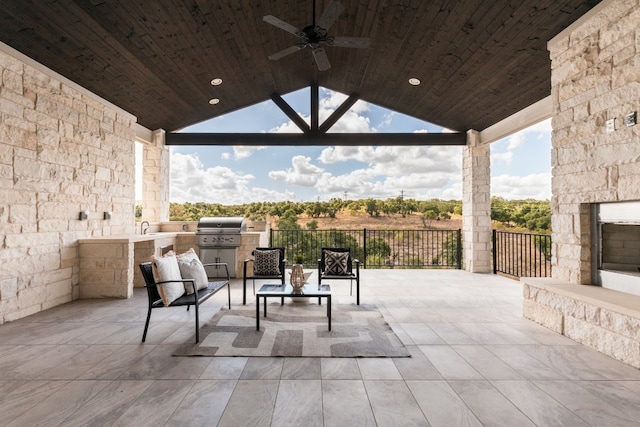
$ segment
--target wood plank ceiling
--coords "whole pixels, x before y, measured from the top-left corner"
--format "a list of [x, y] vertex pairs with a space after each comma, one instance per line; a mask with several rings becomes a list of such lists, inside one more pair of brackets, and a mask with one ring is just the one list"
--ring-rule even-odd
[[[0, 40], [19, 51], [137, 116], [140, 124], [148, 128], [171, 131], [270, 99], [273, 94], [284, 94], [315, 84], [337, 91], [458, 131], [481, 130], [549, 95], [550, 91], [550, 62], [545, 43], [597, 4], [597, 0], [342, 0], [345, 9], [328, 33], [334, 36], [370, 37], [369, 49], [325, 47], [332, 68], [319, 72], [309, 48], [298, 51], [274, 62], [266, 57], [300, 41], [297, 37], [263, 21], [263, 15], [273, 15], [301, 29], [312, 22], [312, 0], [157, 0], [153, 1], [113, 0], [4, 0], [0, 2]], [[317, 0], [317, 17], [327, 8], [330, 0]], [[415, 87], [407, 84], [410, 77], [420, 78], [422, 85]], [[224, 82], [214, 88], [209, 82], [219, 76]], [[218, 105], [209, 105], [210, 98], [220, 98]]]

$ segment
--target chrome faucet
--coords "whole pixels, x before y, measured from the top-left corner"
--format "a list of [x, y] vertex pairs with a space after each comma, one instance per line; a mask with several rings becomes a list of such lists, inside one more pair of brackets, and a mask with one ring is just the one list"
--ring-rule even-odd
[[[142, 221], [141, 226], [141, 234], [146, 234], [148, 229], [149, 229], [150, 225], [150, 223], [149, 222], [145, 220], [146, 221]], [[147, 225], [144, 229], [143, 227], [146, 222], [146, 226]]]

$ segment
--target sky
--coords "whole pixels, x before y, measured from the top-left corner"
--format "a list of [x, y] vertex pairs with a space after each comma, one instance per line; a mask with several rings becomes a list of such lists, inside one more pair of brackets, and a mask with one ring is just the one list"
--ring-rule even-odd
[[[258, 201], [327, 201], [333, 198], [352, 200], [369, 198], [386, 199], [401, 196], [418, 200], [462, 198], [462, 147], [428, 146], [362, 146], [356, 147], [334, 146], [291, 147], [207, 146], [171, 146], [170, 202], [192, 202], [220, 203], [225, 205], [240, 204]], [[511, 199], [549, 199], [551, 191], [550, 157], [551, 147], [551, 127], [549, 119], [491, 144], [491, 195]], [[271, 100], [185, 128], [181, 132], [249, 132], [266, 133], [301, 132]], [[393, 132], [447, 132], [447, 129], [359, 100], [332, 128], [330, 132], [388, 133]], [[320, 88], [320, 124], [346, 99], [346, 95]], [[310, 92], [308, 88], [282, 96], [309, 124]]]

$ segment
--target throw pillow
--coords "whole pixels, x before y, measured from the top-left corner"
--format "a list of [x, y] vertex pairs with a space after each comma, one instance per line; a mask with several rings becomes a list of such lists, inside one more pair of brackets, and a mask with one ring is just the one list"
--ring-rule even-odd
[[[175, 253], [171, 251], [161, 257], [152, 256], [151, 259], [156, 282], [172, 280], [181, 280], [182, 278]], [[184, 286], [182, 282], [170, 282], [156, 286], [161, 298], [165, 306], [169, 306], [173, 301], [182, 296], [185, 292]]]
[[325, 259], [325, 274], [330, 275], [341, 276], [349, 274], [348, 268], [349, 252], [336, 252], [327, 250], [324, 251]]
[[254, 250], [254, 275], [259, 276], [276, 276], [281, 274], [280, 267], [280, 251], [276, 249], [271, 250]]
[[[196, 289], [200, 290], [208, 287], [208, 278], [207, 273], [202, 263], [192, 247], [187, 252], [177, 255], [177, 259], [181, 275], [183, 279], [192, 279], [195, 281]], [[191, 283], [185, 282], [184, 285], [185, 292], [189, 295], [194, 293], [193, 288]]]

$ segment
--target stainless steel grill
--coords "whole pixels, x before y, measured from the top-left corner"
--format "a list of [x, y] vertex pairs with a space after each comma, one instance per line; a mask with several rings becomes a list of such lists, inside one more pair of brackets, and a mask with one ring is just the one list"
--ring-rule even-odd
[[197, 227], [196, 238], [197, 245], [200, 247], [238, 247], [241, 243], [241, 233], [247, 231], [247, 225], [244, 217], [204, 217], [200, 219]]
[[[244, 217], [202, 217], [198, 224], [196, 234], [196, 242], [200, 251], [200, 258], [203, 263], [224, 262], [228, 264], [229, 272], [231, 277], [236, 277], [236, 248], [241, 245], [241, 234], [247, 231], [247, 225]], [[221, 269], [217, 267], [206, 267], [208, 277], [219, 277], [223, 275]]]

